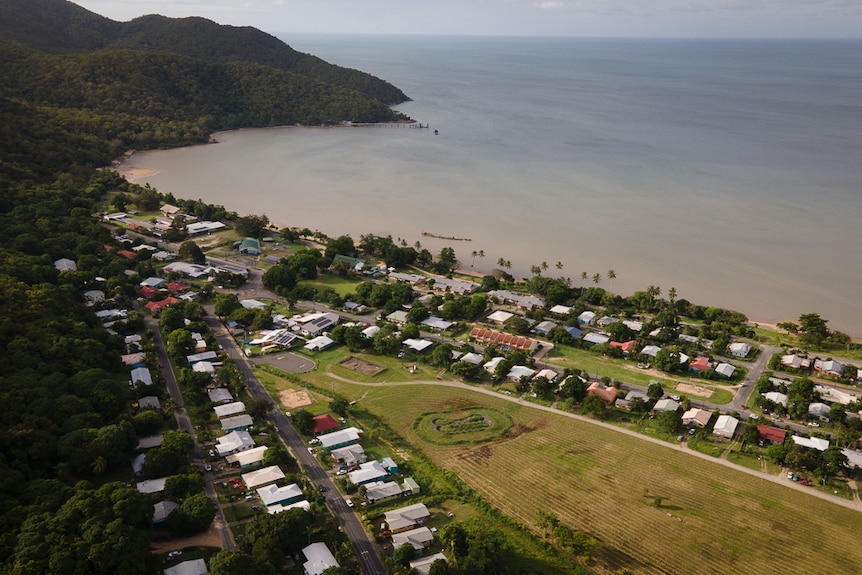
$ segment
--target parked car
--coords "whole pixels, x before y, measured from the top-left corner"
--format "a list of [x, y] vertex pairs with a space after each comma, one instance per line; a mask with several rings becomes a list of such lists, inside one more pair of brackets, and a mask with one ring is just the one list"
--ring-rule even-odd
[[317, 438], [313, 438], [307, 442], [311, 445], [316, 445], [320, 443], [320, 440]]
[[339, 470], [338, 470], [336, 475], [341, 476], [345, 475], [348, 473], [346, 469], [341, 469]]
[[307, 447], [308, 451], [310, 454], [314, 454], [315, 453], [313, 448], [311, 447]]
[[354, 506], [353, 500], [349, 498], [345, 498], [345, 502], [346, 504], [349, 508], [353, 508]]
[[208, 453], [210, 457], [215, 457], [216, 455], [216, 454], [215, 450], [211, 449], [210, 449]]
[[208, 464], [206, 464], [205, 467], [205, 471], [210, 472], [212, 471], [212, 466]]

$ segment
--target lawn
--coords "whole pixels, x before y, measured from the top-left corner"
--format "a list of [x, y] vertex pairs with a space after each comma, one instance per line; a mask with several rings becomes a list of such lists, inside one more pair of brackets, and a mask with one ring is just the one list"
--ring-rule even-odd
[[320, 274], [316, 280], [303, 280], [297, 283], [301, 286], [309, 286], [320, 290], [327, 289], [331, 289], [343, 297], [354, 292], [357, 285], [363, 282], [357, 279], [347, 277], [343, 277], [333, 274]]
[[[428, 386], [357, 386], [338, 382], [335, 389], [347, 398], [361, 398], [360, 405], [402, 434], [407, 443], [423, 451], [435, 464], [452, 471], [506, 514], [535, 529], [537, 510], [552, 512], [572, 528], [588, 532], [603, 543], [590, 566], [600, 573], [616, 573], [628, 568], [640, 575], [648, 573], [791, 572], [862, 572], [862, 553], [854, 538], [862, 524], [862, 514], [694, 457], [681, 450], [658, 446], [590, 424], [465, 390]], [[422, 413], [473, 408], [488, 407], [511, 416], [515, 426], [502, 438], [470, 447], [439, 445], [425, 441], [413, 430], [413, 423]]]

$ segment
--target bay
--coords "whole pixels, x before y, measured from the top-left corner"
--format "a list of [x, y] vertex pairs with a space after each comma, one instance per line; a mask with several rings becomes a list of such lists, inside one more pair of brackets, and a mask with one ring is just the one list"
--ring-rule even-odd
[[[862, 41], [722, 40], [629, 40], [611, 39], [299, 35], [283, 39], [300, 51], [313, 53], [333, 63], [365, 70], [397, 85], [414, 100], [396, 107], [432, 129], [378, 128], [279, 128], [218, 133], [219, 144], [136, 154], [123, 169], [137, 168], [160, 191], [222, 204], [241, 213], [265, 213], [277, 223], [320, 230], [330, 235], [388, 234], [436, 251], [451, 245], [464, 266], [489, 272], [500, 258], [512, 261], [512, 273], [523, 276], [544, 260], [551, 266], [546, 274], [567, 276], [580, 285], [582, 272], [603, 274], [602, 286], [625, 295], [648, 286], [675, 287], [681, 299], [740, 310], [756, 321], [775, 322], [818, 311], [837, 329], [862, 336], [862, 264], [858, 239], [862, 206]], [[421, 231], [473, 240], [458, 242], [429, 239]], [[485, 259], [470, 257], [473, 251], [484, 250]], [[618, 279], [605, 279], [612, 268]]]

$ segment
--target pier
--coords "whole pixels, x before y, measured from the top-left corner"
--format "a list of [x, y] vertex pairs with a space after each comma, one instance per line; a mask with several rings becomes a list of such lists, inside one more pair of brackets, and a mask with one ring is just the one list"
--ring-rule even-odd
[[420, 122], [387, 122], [373, 123], [345, 122], [345, 125], [349, 127], [367, 127], [390, 128], [402, 128], [425, 129], [429, 128], [431, 124], [423, 124]]

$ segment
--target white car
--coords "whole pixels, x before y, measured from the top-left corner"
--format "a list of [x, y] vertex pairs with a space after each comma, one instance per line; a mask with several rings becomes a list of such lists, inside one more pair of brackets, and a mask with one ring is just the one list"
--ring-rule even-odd
[[346, 504], [349, 508], [353, 508], [354, 506], [354, 505], [353, 501], [349, 498], [345, 498], [345, 502]]
[[309, 445], [315, 445], [320, 443], [320, 441], [318, 438], [314, 438], [308, 441]]

